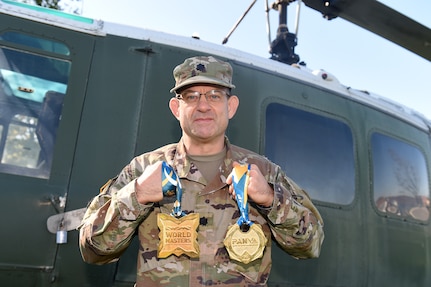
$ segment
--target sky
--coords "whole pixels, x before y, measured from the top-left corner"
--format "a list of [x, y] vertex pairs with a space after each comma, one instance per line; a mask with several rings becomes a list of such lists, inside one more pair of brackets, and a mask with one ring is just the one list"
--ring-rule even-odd
[[[389, 41], [363, 29], [341, 18], [336, 18], [330, 21], [323, 18], [320, 13], [301, 3], [297, 38], [298, 44], [295, 51], [310, 69], [323, 69], [332, 74], [344, 85], [356, 89], [369, 91], [392, 100], [416, 111], [431, 119], [431, 62]], [[220, 44], [241, 16], [251, 4], [253, 0], [162, 0], [124, 0], [120, 1], [108, 0], [82, 0], [82, 16], [185, 36], [190, 36], [196, 32], [202, 40]], [[231, 36], [225, 45], [240, 50], [269, 59], [269, 44], [266, 21], [265, 0], [257, 0], [254, 5]], [[400, 0], [383, 0], [382, 2], [426, 26], [431, 28], [431, 0], [404, 1]], [[291, 32], [295, 31], [296, 12], [298, 1], [288, 5], [288, 27]], [[278, 23], [278, 12], [272, 9], [269, 13], [271, 40], [274, 40]]]

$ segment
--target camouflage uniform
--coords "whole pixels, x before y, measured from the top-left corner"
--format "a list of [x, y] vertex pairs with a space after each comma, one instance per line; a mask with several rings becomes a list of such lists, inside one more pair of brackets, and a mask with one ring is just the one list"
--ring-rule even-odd
[[[137, 286], [207, 286], [211, 285], [224, 286], [266, 286], [271, 266], [271, 240], [268, 240], [263, 257], [248, 264], [243, 264], [230, 259], [223, 244], [227, 229], [231, 224], [235, 224], [240, 215], [236, 202], [230, 196], [225, 181], [232, 170], [233, 160], [242, 163], [256, 164], [274, 190], [274, 198], [273, 207], [263, 208], [250, 203], [249, 219], [260, 224], [267, 238], [273, 237], [289, 254], [297, 258], [312, 258], [318, 256], [324, 236], [322, 228], [323, 221], [307, 194], [288, 178], [280, 168], [262, 156], [230, 144], [226, 138], [227, 154], [219, 170], [219, 177], [208, 183], [187, 156], [182, 141], [177, 144], [171, 144], [134, 158], [121, 172], [116, 179], [104, 186], [98, 196], [94, 198], [87, 210], [80, 232], [80, 245], [82, 256], [86, 262], [102, 264], [116, 261], [129, 244], [136, 231], [139, 237], [140, 247], [138, 251]], [[164, 259], [157, 258], [158, 236], [157, 213], [171, 213], [174, 198], [165, 198], [162, 202], [144, 205], [138, 203], [135, 192], [135, 181], [143, 172], [146, 167], [160, 161], [165, 161], [175, 168], [183, 186], [182, 209], [187, 213], [199, 213], [200, 223], [198, 230], [198, 239], [200, 250], [200, 258], [192, 259], [184, 255], [178, 256], [172, 255]]]

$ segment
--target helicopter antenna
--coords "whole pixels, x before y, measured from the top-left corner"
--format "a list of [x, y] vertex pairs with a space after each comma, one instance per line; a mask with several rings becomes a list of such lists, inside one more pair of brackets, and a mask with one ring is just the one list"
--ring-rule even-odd
[[253, 6], [257, 0], [254, 0], [249, 6], [247, 10], [244, 13], [238, 20], [232, 28], [228, 34], [224, 39], [222, 42], [222, 44], [226, 44], [227, 43], [229, 38], [234, 31], [238, 26], [243, 19]]

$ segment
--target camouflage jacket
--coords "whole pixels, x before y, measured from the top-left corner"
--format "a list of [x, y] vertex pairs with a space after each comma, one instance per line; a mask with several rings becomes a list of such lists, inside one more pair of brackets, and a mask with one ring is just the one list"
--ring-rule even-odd
[[[84, 261], [91, 263], [102, 264], [116, 261], [128, 246], [133, 236], [137, 234], [140, 244], [137, 266], [137, 286], [266, 286], [271, 266], [271, 240], [267, 241], [263, 257], [247, 264], [231, 260], [223, 243], [229, 225], [235, 224], [240, 215], [236, 202], [230, 196], [225, 181], [232, 169], [232, 162], [256, 164], [274, 190], [274, 200], [272, 208], [264, 209], [250, 203], [249, 219], [262, 226], [265, 235], [268, 239], [272, 236], [286, 252], [297, 258], [309, 258], [318, 257], [324, 236], [322, 219], [307, 194], [285, 175], [281, 168], [262, 156], [230, 144], [226, 138], [227, 155], [220, 169], [220, 177], [208, 183], [186, 155], [182, 140], [177, 144], [171, 144], [136, 157], [121, 172], [117, 177], [102, 188], [100, 194], [93, 199], [88, 208], [80, 228], [80, 248]], [[190, 258], [185, 255], [178, 256], [172, 255], [163, 259], [157, 257], [159, 238], [159, 230], [157, 224], [157, 213], [171, 213], [173, 201], [167, 198], [156, 204], [143, 205], [137, 202], [135, 191], [135, 179], [140, 176], [145, 168], [158, 161], [165, 161], [176, 169], [183, 188], [182, 208], [185, 213], [199, 213], [200, 223], [198, 228], [199, 258]]]

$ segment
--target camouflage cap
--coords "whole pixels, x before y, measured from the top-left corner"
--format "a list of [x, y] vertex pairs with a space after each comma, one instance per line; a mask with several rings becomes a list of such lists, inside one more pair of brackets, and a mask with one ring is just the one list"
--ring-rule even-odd
[[173, 74], [176, 82], [174, 87], [170, 90], [171, 93], [185, 86], [195, 84], [214, 84], [230, 88], [236, 88], [232, 83], [232, 75], [233, 71], [231, 66], [229, 63], [221, 61], [211, 56], [198, 56], [196, 57], [188, 58], [181, 64], [175, 67]]

